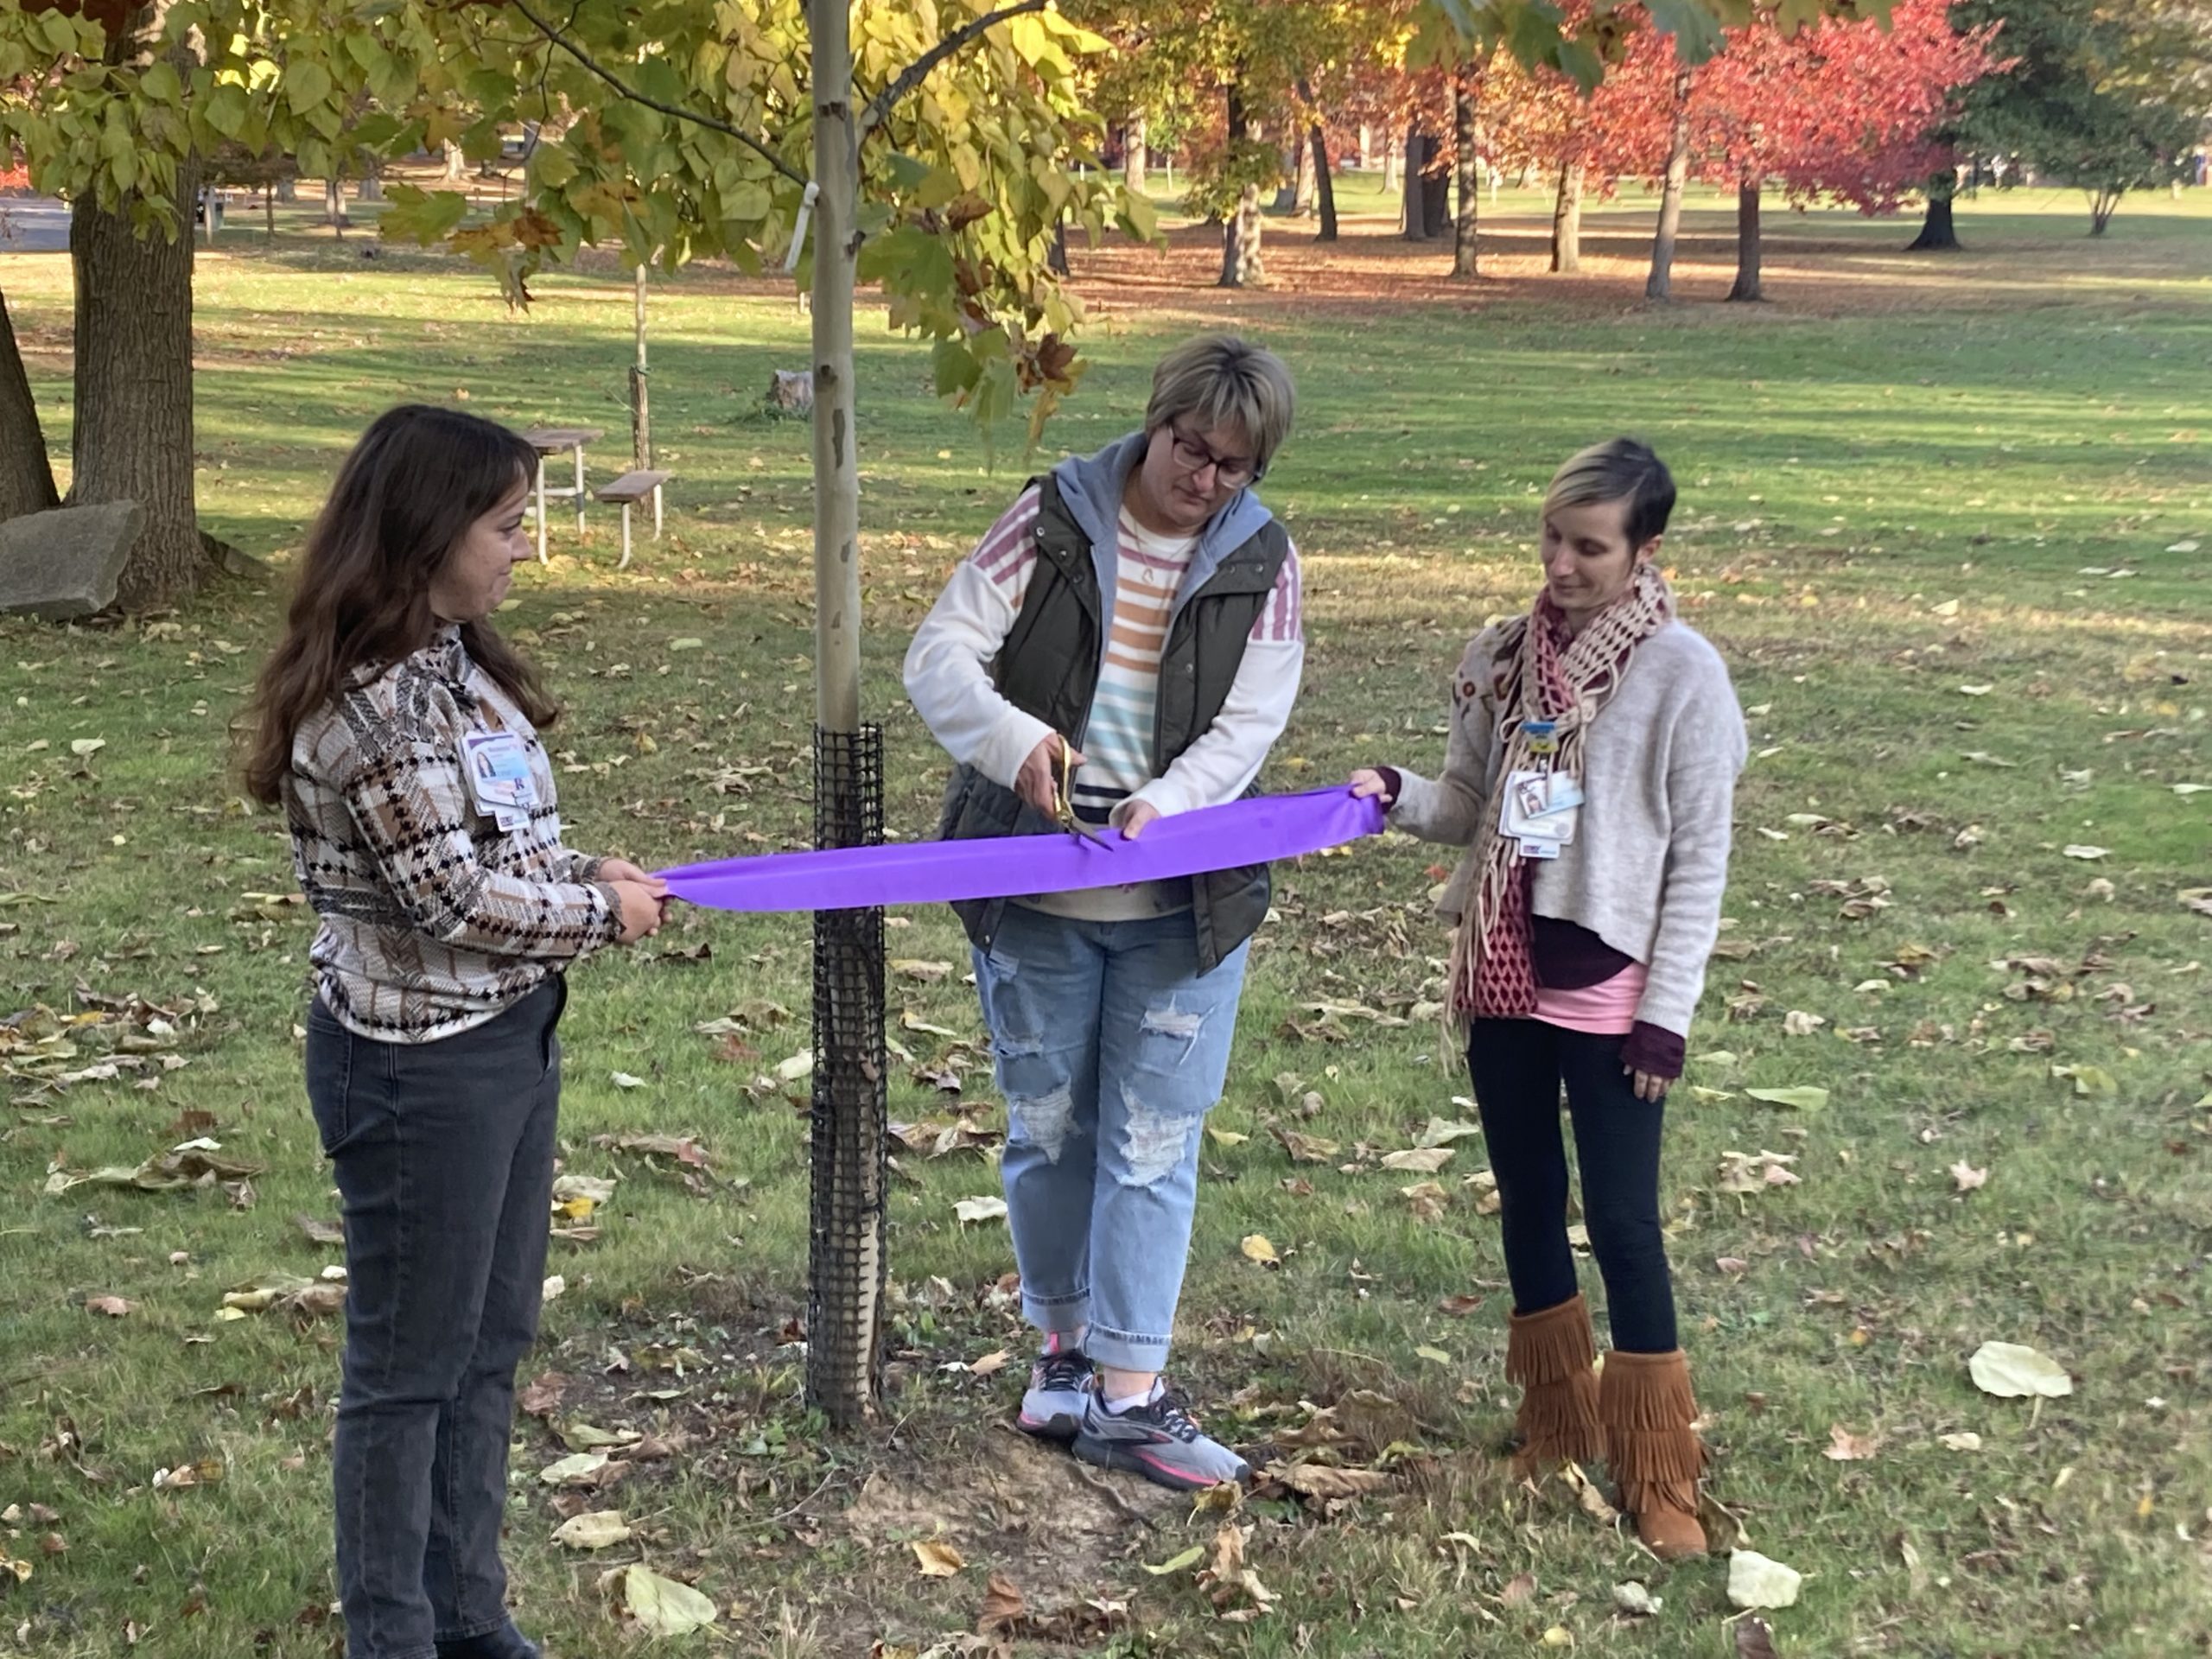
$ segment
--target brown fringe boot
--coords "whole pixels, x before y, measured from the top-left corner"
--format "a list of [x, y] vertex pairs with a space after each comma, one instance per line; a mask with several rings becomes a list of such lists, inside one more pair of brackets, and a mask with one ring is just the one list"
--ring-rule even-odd
[[1707, 1541], [1697, 1516], [1698, 1484], [1706, 1459], [1706, 1451], [1693, 1425], [1697, 1414], [1686, 1356], [1679, 1350], [1661, 1355], [1614, 1351], [1609, 1353], [1603, 1370], [1599, 1402], [1608, 1463], [1620, 1490], [1620, 1506], [1633, 1516], [1640, 1539], [1659, 1559], [1670, 1560], [1705, 1554]]
[[1587, 1464], [1602, 1454], [1595, 1351], [1590, 1317], [1583, 1298], [1579, 1293], [1567, 1301], [1535, 1313], [1510, 1315], [1505, 1365], [1506, 1378], [1523, 1389], [1516, 1421], [1521, 1444], [1514, 1462], [1516, 1472], [1537, 1475], [1565, 1460]]

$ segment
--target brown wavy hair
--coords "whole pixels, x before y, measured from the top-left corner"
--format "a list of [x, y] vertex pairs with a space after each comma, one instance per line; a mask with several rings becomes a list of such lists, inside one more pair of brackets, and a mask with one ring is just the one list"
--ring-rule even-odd
[[[291, 769], [294, 739], [302, 723], [346, 690], [360, 670], [380, 671], [429, 645], [439, 626], [429, 597], [433, 581], [474, 521], [496, 507], [537, 468], [537, 454], [518, 435], [495, 423], [456, 410], [406, 404], [378, 416], [349, 454], [306, 542], [283, 638], [264, 665], [246, 713], [242, 771], [250, 794], [264, 804], [279, 804]], [[484, 619], [461, 623], [461, 639], [472, 660], [512, 698], [534, 726], [550, 728], [560, 713], [533, 671]]]

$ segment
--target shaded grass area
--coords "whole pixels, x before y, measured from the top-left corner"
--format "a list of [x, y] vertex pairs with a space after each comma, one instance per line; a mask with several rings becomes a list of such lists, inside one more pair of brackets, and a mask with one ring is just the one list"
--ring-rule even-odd
[[[1268, 779], [1274, 788], [1381, 759], [1433, 769], [1446, 676], [1465, 636], [1526, 602], [1534, 502], [1558, 459], [1613, 429], [1651, 437], [1685, 489], [1668, 554], [1688, 610], [1737, 675], [1757, 754], [1738, 797], [1739, 855], [1690, 1077], [1673, 1101], [1665, 1198], [1688, 1339], [1719, 1457], [1713, 1491], [1748, 1542], [1808, 1573], [1799, 1607], [1773, 1616], [1778, 1650], [1802, 1653], [2169, 1655], [2202, 1651], [2212, 1624], [2210, 937], [2178, 895], [2208, 881], [2212, 238], [2202, 214], [2148, 205], [2087, 245], [2068, 212], [1967, 225], [2007, 296], [1942, 265], [1894, 306], [1896, 226], [1789, 220], [1774, 238], [1822, 312], [1694, 305], [1654, 314], [1511, 266], [1517, 221], [1495, 219], [1503, 273], [1492, 284], [1407, 290], [1378, 220], [1338, 253], [1281, 232], [1282, 290], [1225, 297], [1196, 287], [1204, 232], [1161, 254], [1101, 253], [1086, 268], [1102, 308], [1082, 393], [1051, 430], [1054, 444], [1088, 448], [1141, 408], [1151, 360], [1198, 321], [1230, 317], [1276, 346], [1299, 372], [1300, 430], [1267, 488], [1306, 561], [1308, 681]], [[988, 1574], [1020, 1585], [1033, 1614], [1025, 1642], [1171, 1654], [1523, 1651], [1558, 1628], [1585, 1649], [1662, 1656], [1731, 1652], [1720, 1565], [1659, 1568], [1559, 1484], [1516, 1487], [1494, 1459], [1511, 1408], [1500, 1373], [1505, 1294], [1478, 1138], [1434, 1176], [1441, 1217], [1427, 1221], [1382, 1166], [1433, 1118], [1466, 1118], [1431, 1022], [1445, 944], [1425, 894], [1447, 856], [1395, 836], [1281, 872], [1246, 998], [1236, 1070], [1208, 1142], [1178, 1365], [1227, 1437], [1281, 1455], [1385, 1466], [1380, 1493], [1332, 1510], [1267, 1497], [1241, 1517], [1274, 1599], [1249, 1624], [1222, 1617], [1190, 1567], [1152, 1575], [1222, 1522], [1128, 1485], [1093, 1486], [1006, 1432], [1025, 1350], [1002, 1230], [962, 1224], [996, 1177], [980, 1152], [902, 1157], [892, 1211], [897, 1357], [883, 1427], [825, 1435], [796, 1400], [805, 1257], [803, 1088], [776, 1064], [804, 1047], [809, 942], [795, 919], [684, 914], [653, 950], [586, 965], [568, 1023], [565, 1167], [620, 1179], [603, 1207], [565, 1218], [535, 1369], [569, 1379], [562, 1405], [519, 1424], [511, 1548], [531, 1626], [567, 1658], [626, 1641], [597, 1580], [626, 1562], [697, 1580], [739, 1654], [910, 1652], [976, 1624]], [[145, 1068], [59, 1086], [105, 1052], [10, 1048], [0, 1123], [0, 1630], [41, 1655], [323, 1653], [333, 1638], [325, 1519], [335, 1321], [217, 1319], [226, 1289], [276, 1270], [311, 1277], [334, 1253], [292, 1221], [329, 1217], [328, 1179], [300, 1097], [296, 1024], [308, 926], [278, 824], [242, 811], [222, 760], [226, 723], [274, 626], [276, 595], [232, 585], [128, 631], [0, 627], [0, 1014], [137, 993], [169, 1013]], [[799, 844], [807, 830], [809, 510], [805, 429], [757, 412], [770, 368], [804, 362], [804, 326], [786, 299], [702, 273], [655, 298], [655, 410], [662, 458], [677, 472], [669, 536], [621, 575], [559, 515], [507, 624], [548, 671], [571, 710], [553, 744], [578, 843], [652, 863]], [[346, 442], [402, 396], [467, 404], [517, 421], [603, 423], [623, 452], [627, 290], [611, 276], [549, 280], [535, 310], [511, 319], [474, 276], [422, 257], [296, 238], [205, 260], [200, 272], [201, 486], [211, 527], [280, 561]], [[904, 834], [925, 832], [943, 767], [900, 698], [896, 662], [912, 625], [1030, 463], [974, 439], [926, 395], [920, 357], [895, 340], [863, 351], [868, 706], [883, 713]], [[894, 1118], [1001, 1122], [948, 917], [893, 917]], [[648, 1435], [670, 1453], [568, 1503], [620, 1509], [637, 1536], [589, 1560], [550, 1541], [557, 1500], [535, 1477], [579, 1423]], [[245, 1208], [220, 1186], [41, 1193], [51, 1175], [141, 1160], [196, 1135], [259, 1167]], [[3, 273], [51, 421], [66, 387], [67, 297], [59, 264], [15, 260]], [[2071, 1371], [2064, 1400], [1982, 1395], [1966, 1357], [1989, 1338], [2027, 1343]], [[1722, 1154], [1772, 1151], [1801, 1179], [1748, 1194], [1725, 1190]], [[951, 1579], [917, 1573], [910, 1542], [953, 1543], [968, 1564]], [[696, 1135], [703, 1170], [618, 1139]], [[1745, 1089], [1813, 1085], [1824, 1109], [1771, 1107]], [[1645, 1581], [1666, 1603], [1632, 1623], [1612, 1586]]]

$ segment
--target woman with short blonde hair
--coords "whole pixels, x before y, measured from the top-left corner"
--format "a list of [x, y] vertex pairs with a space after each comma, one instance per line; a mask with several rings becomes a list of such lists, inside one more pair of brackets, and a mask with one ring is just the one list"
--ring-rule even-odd
[[[1354, 773], [1355, 791], [1386, 799], [1392, 825], [1467, 849], [1440, 906], [1453, 930], [1449, 1008], [1460, 1024], [1500, 1199], [1504, 1254], [1514, 1299], [1505, 1370], [1523, 1389], [1517, 1424], [1526, 1466], [1606, 1457], [1643, 1541], [1663, 1558], [1702, 1552], [1696, 1487], [1704, 1461], [1686, 1358], [1681, 1351], [1659, 1211], [1659, 1153], [1666, 1090], [1677, 1077], [1718, 927], [1730, 848], [1732, 786], [1746, 759], [1744, 727], [1726, 670], [1712, 646], [1676, 618], [1672, 594], [1655, 560], [1676, 496], [1666, 466], [1644, 445], [1623, 437], [1581, 452], [1560, 468], [1542, 505], [1542, 587], [1530, 613], [1482, 631], [1469, 645], [1452, 682], [1453, 716], [1441, 779], [1384, 767]], [[1588, 1236], [1605, 1284], [1613, 1347], [1600, 1377], [1567, 1231], [1568, 1173], [1559, 1117], [1562, 1085], [1573, 1124]]]
[[[1295, 400], [1289, 373], [1274, 355], [1230, 336], [1207, 336], [1179, 347], [1159, 364], [1142, 429], [1033, 480], [957, 570], [912, 643], [905, 681], [914, 707], [956, 762], [941, 830], [946, 838], [1117, 829], [1134, 838], [1153, 817], [1233, 801], [1248, 791], [1292, 710], [1304, 660], [1299, 564], [1288, 536], [1254, 492], [1290, 429]], [[1180, 880], [960, 905], [1009, 1120], [1001, 1171], [1026, 1315], [1045, 1338], [1016, 1420], [1025, 1433], [1071, 1443], [1077, 1457], [1186, 1490], [1247, 1477], [1245, 1461], [1209, 1436], [1163, 1382], [1195, 1207], [1200, 1127], [1224, 1084], [1249, 938], [1268, 909], [1268, 869], [1255, 865]]]

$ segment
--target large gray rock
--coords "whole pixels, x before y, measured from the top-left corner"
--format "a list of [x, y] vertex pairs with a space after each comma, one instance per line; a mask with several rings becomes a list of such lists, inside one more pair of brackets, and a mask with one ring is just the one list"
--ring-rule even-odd
[[119, 578], [144, 520], [143, 508], [134, 501], [119, 501], [30, 514], [0, 523], [0, 613], [27, 614], [47, 620], [63, 621], [91, 616], [114, 603]]

